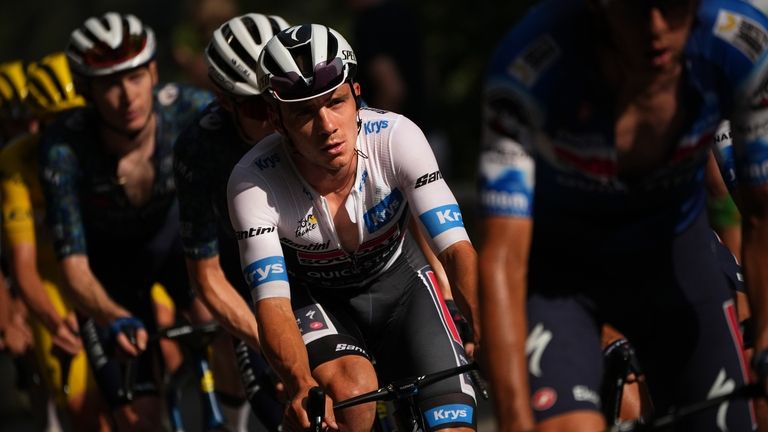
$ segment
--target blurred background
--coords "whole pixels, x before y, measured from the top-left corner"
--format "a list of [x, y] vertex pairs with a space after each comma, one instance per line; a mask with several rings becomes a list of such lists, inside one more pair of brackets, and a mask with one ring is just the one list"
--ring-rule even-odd
[[[238, 0], [72, 0], [54, 2], [42, 0], [0, 1], [4, 6], [0, 19], [0, 61], [20, 58], [29, 61], [65, 47], [70, 33], [88, 17], [112, 10], [133, 13], [154, 29], [158, 38], [160, 75], [163, 81], [190, 81], [205, 85], [206, 70], [200, 54], [213, 30], [230, 17], [249, 12], [281, 15], [291, 24], [314, 22], [325, 24], [340, 31], [351, 43], [361, 63], [375, 70], [361, 71], [364, 98], [370, 105], [403, 113], [418, 123], [426, 133], [438, 156], [443, 173], [458, 195], [472, 197], [479, 136], [481, 80], [490, 55], [502, 36], [533, 1], [529, 0], [506, 1], [492, 0], [453, 1], [435, 0], [263, 0], [258, 2]], [[472, 209], [464, 208], [465, 217], [469, 219]]]

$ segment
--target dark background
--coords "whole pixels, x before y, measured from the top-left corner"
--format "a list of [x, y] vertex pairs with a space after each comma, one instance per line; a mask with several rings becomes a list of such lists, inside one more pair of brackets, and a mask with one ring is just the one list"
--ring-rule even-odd
[[[494, 0], [448, 1], [442, 0], [403, 0], [415, 12], [423, 34], [424, 58], [427, 90], [431, 105], [430, 114], [434, 127], [443, 132], [450, 155], [448, 166], [442, 166], [452, 184], [473, 181], [478, 150], [481, 82], [485, 66], [492, 51], [504, 33], [533, 1], [529, 0], [504, 1]], [[0, 61], [15, 59], [34, 60], [44, 55], [64, 48], [70, 32], [90, 16], [99, 15], [110, 10], [133, 13], [154, 29], [158, 38], [161, 79], [165, 81], [186, 79], [171, 57], [175, 29], [190, 21], [189, 12], [196, 0], [0, 0], [2, 7], [0, 17]], [[253, 12], [282, 15], [290, 24], [318, 22], [336, 29], [349, 38], [353, 16], [345, 0], [263, 0], [258, 2], [237, 0], [240, 13]]]

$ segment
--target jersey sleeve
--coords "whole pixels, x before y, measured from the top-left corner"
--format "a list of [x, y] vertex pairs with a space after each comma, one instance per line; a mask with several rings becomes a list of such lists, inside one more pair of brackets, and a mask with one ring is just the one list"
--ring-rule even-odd
[[277, 210], [269, 203], [274, 203], [274, 198], [266, 182], [255, 183], [249, 174], [255, 176], [242, 166], [237, 164], [230, 178], [228, 185], [228, 203], [231, 222], [237, 236], [243, 274], [251, 293], [253, 304], [264, 299], [277, 297], [290, 298], [288, 275], [277, 229], [278, 221]]
[[191, 131], [194, 125], [179, 136], [174, 148], [174, 173], [180, 209], [180, 217], [181, 235], [185, 256], [196, 260], [208, 258], [218, 255], [218, 223], [213, 204], [214, 186], [206, 174], [212, 171], [206, 168], [208, 161], [204, 154], [197, 152], [198, 147]]
[[717, 7], [718, 3], [714, 2], [709, 8], [704, 8], [699, 18], [710, 25], [702, 26], [703, 30], [710, 33], [694, 38], [695, 47], [705, 54], [716, 64], [723, 75], [724, 84], [720, 93], [725, 117], [730, 120], [733, 155], [733, 166], [737, 184], [757, 187], [768, 184], [768, 20], [764, 14], [746, 3], [739, 3], [728, 9]]
[[399, 118], [390, 137], [390, 145], [391, 159], [398, 184], [404, 190], [410, 207], [425, 229], [436, 253], [440, 253], [453, 244], [463, 240], [469, 241], [459, 206], [452, 192], [443, 178], [433, 153], [423, 133], [416, 124], [404, 117]]
[[528, 45], [517, 46], [529, 38], [516, 37], [521, 30], [515, 29], [503, 41], [490, 63], [483, 95], [481, 134], [482, 145], [479, 160], [479, 190], [481, 215], [489, 216], [532, 217], [535, 168], [533, 154], [536, 131], [543, 126], [543, 111], [530, 90], [531, 84], [525, 80], [533, 80], [534, 70], [528, 51], [553, 51], [551, 39], [546, 35], [536, 39]]
[[41, 185], [47, 204], [46, 215], [48, 224], [52, 232], [55, 251], [59, 259], [75, 254], [86, 254], [86, 245], [83, 221], [80, 203], [78, 195], [78, 184], [80, 180], [80, 171], [78, 159], [72, 147], [58, 140], [57, 136], [46, 136], [44, 133], [40, 155]]

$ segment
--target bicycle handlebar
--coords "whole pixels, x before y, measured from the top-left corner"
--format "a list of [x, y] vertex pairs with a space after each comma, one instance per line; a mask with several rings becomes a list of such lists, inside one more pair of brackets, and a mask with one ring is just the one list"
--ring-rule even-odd
[[214, 335], [218, 333], [220, 326], [217, 321], [211, 321], [211, 322], [199, 324], [187, 324], [170, 327], [158, 330], [156, 333], [150, 336], [150, 341], [154, 341], [160, 339], [168, 339], [175, 340], [184, 338], [191, 335], [200, 336], [205, 336]]
[[416, 395], [420, 389], [447, 378], [474, 370], [478, 369], [478, 365], [474, 362], [467, 364], [421, 376], [396, 381], [378, 389], [334, 404], [334, 409], [340, 409], [368, 402], [381, 400], [388, 401]]
[[623, 432], [649, 432], [665, 430], [669, 430], [669, 427], [683, 419], [692, 415], [699, 413], [704, 410], [718, 405], [726, 401], [737, 398], [753, 398], [765, 396], [763, 390], [759, 384], [749, 384], [735, 390], [730, 393], [688, 405], [675, 410], [670, 413], [655, 419], [646, 424], [639, 424], [633, 421], [623, 422], [609, 429], [610, 432], [622, 431]]

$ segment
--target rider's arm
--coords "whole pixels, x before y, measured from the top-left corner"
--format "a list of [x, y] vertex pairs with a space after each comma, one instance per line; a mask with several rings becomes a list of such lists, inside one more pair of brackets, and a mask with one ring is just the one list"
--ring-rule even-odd
[[480, 249], [480, 296], [482, 327], [485, 333], [482, 355], [487, 355], [483, 364], [492, 387], [496, 410], [500, 428], [504, 431], [533, 429], [534, 421], [530, 406], [526, 352], [527, 327], [526, 308], [528, 259], [533, 227], [532, 212], [534, 161], [530, 154], [532, 121], [520, 114], [536, 112], [535, 107], [527, 106], [528, 100], [515, 90], [514, 85], [507, 87], [505, 78], [500, 84], [488, 86], [484, 108], [483, 131], [484, 147], [480, 157], [480, 188], [482, 245]]
[[[54, 238], [54, 246], [66, 280], [65, 286], [78, 309], [101, 324], [109, 326], [116, 318], [129, 317], [130, 313], [112, 300], [91, 270], [86, 250], [84, 227], [80, 207], [78, 186], [80, 173], [79, 163], [74, 151], [68, 145], [56, 143], [57, 136], [47, 137], [53, 142], [47, 143], [45, 134], [41, 144], [40, 157], [41, 184], [47, 203], [47, 220]], [[120, 330], [115, 337], [122, 350], [131, 355], [135, 355], [145, 348], [147, 334], [142, 328], [137, 331], [138, 350]]]
[[452, 281], [451, 290], [455, 302], [462, 311], [470, 311], [466, 318], [473, 330], [476, 340], [479, 341], [483, 331], [480, 326], [478, 304], [478, 270], [477, 253], [469, 241], [459, 241], [449, 246], [438, 255], [446, 274], [448, 280]]
[[528, 250], [531, 238], [532, 224], [530, 219], [496, 216], [484, 218], [482, 223], [483, 241], [480, 251], [480, 299], [483, 335], [483, 368], [492, 388], [497, 412], [516, 414], [508, 416], [511, 430], [525, 430], [533, 428], [533, 419], [529, 404], [527, 365], [525, 347], [527, 335], [526, 305]]
[[181, 233], [188, 273], [192, 286], [217, 320], [228, 331], [258, 351], [258, 339], [256, 321], [252, 312], [244, 300], [227, 278], [220, 264], [219, 249], [219, 221], [213, 205], [218, 200], [219, 186], [209, 178], [212, 171], [211, 162], [199, 150], [195, 125], [179, 136], [174, 148], [174, 170], [179, 206]]
[[131, 315], [128, 311], [113, 301], [106, 292], [91, 270], [87, 256], [82, 254], [74, 254], [63, 258], [60, 262], [65, 277], [69, 285], [71, 294], [73, 299], [83, 313], [92, 318], [99, 324], [107, 325], [116, 318], [127, 317]]
[[240, 295], [227, 279], [220, 265], [219, 255], [213, 257], [196, 259], [186, 258], [188, 272], [194, 288], [222, 326], [230, 332], [253, 348], [259, 350], [259, 344], [256, 320], [253, 313]]
[[[307, 352], [291, 306], [288, 276], [277, 229], [267, 229], [261, 235], [243, 236], [238, 240], [243, 274], [251, 291], [258, 328], [260, 345], [268, 361], [285, 385], [290, 401], [290, 409], [294, 415], [286, 418], [298, 419], [304, 429], [309, 426], [307, 414], [301, 403], [308, 393], [309, 388], [318, 385], [311, 373]], [[254, 182], [256, 174], [239, 164], [234, 170], [228, 185], [228, 198], [230, 218], [235, 232], [246, 232], [255, 227], [277, 228], [278, 214], [273, 206], [274, 198], [266, 182]]]
[[[765, 122], [768, 117], [768, 95], [765, 84], [768, 79], [768, 51], [762, 51], [761, 56], [754, 61], [737, 53], [728, 58], [736, 72], [744, 71], [732, 81], [734, 110], [730, 116], [737, 187], [737, 194], [742, 215], [742, 260], [744, 273], [755, 332], [754, 340], [756, 352], [768, 349], [768, 172], [765, 167], [768, 166], [768, 144]], [[764, 27], [768, 24], [763, 22]]]
[[290, 299], [277, 297], [259, 300], [255, 305], [256, 318], [265, 325], [259, 326], [259, 332], [262, 348], [271, 365], [284, 382], [289, 395], [306, 394], [309, 388], [318, 385], [311, 374], [306, 348], [299, 331], [291, 305]]
[[[0, 182], [0, 194], [2, 201], [3, 223], [3, 231], [9, 244], [11, 252], [11, 266], [18, 285], [20, 294], [31, 311], [42, 323], [50, 331], [55, 334], [56, 330], [63, 322], [46, 293], [37, 266], [37, 254], [35, 242], [35, 231], [32, 205], [29, 195], [29, 191], [19, 173], [14, 173], [3, 171], [3, 178]], [[0, 157], [8, 156], [8, 147]]]
[[431, 149], [422, 131], [409, 119], [402, 117], [398, 119], [390, 138], [390, 158], [398, 185], [404, 190], [413, 213], [419, 221], [433, 250], [439, 259], [451, 283], [451, 289], [453, 296], [465, 317], [474, 326], [476, 339], [480, 337], [477, 318], [477, 258], [464, 226], [460, 209], [454, 196], [443, 178]]

